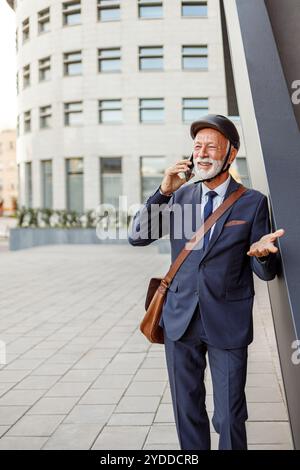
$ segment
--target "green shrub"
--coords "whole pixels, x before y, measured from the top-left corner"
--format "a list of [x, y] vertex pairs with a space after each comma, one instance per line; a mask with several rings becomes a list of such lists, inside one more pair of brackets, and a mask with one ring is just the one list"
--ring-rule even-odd
[[18, 227], [27, 228], [96, 228], [98, 224], [99, 224], [105, 228], [108, 222], [111, 228], [118, 226], [118, 222], [109, 218], [109, 222], [107, 215], [101, 216], [94, 210], [89, 210], [82, 214], [73, 211], [69, 212], [65, 210], [40, 209], [27, 208], [23, 207], [18, 209], [16, 214], [18, 223], [17, 224]]

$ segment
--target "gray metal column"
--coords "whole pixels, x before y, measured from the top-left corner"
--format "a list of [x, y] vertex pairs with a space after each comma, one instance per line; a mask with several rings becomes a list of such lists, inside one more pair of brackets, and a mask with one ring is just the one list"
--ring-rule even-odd
[[291, 97], [295, 90], [290, 87], [294, 80], [300, 80], [300, 64], [296, 61], [300, 56], [300, 0], [265, 0], [223, 0], [237, 97], [247, 151], [249, 169], [253, 186], [268, 195], [272, 214], [274, 229], [284, 228], [287, 234], [279, 241], [282, 269], [280, 275], [268, 284], [273, 317], [293, 439], [295, 448], [300, 450], [300, 364], [292, 360], [295, 346], [294, 341], [300, 339], [300, 250], [299, 245], [300, 219], [300, 134], [297, 118], [300, 125], [300, 104], [293, 106]]

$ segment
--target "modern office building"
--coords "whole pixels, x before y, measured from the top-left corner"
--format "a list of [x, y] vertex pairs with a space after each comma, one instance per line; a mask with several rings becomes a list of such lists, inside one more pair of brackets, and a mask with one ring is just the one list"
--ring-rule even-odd
[[14, 213], [16, 209], [17, 197], [18, 176], [17, 175], [16, 150], [16, 131], [13, 129], [6, 129], [1, 131], [0, 132], [0, 215], [5, 214], [10, 214]]
[[[229, 85], [221, 23], [222, 19], [219, 0], [197, 1], [161, 0], [38, 0], [19, 0], [7, 2], [15, 9], [17, 24], [16, 36], [17, 50], [18, 118], [17, 156], [20, 180], [20, 205], [82, 211], [95, 208], [100, 202], [117, 204], [120, 193], [128, 196], [128, 205], [143, 202], [161, 180], [165, 167], [177, 160], [190, 155], [192, 143], [189, 133], [190, 122], [210, 112], [232, 116], [242, 134], [234, 93]], [[243, 182], [248, 185], [245, 147], [242, 145], [233, 173], [238, 171]]]
[[[279, 273], [268, 285], [290, 425], [295, 449], [300, 449], [300, 375], [299, 370], [300, 306], [300, 253], [298, 246], [300, 219], [300, 168], [299, 164], [300, 130], [299, 85], [300, 69], [300, 4], [298, 0], [107, 0], [38, 0], [8, 1], [16, 11], [17, 25], [19, 108], [17, 150], [20, 174], [21, 204], [83, 210], [94, 207], [100, 202], [114, 202], [119, 194], [127, 195], [130, 203], [142, 202], [161, 180], [163, 169], [177, 159], [191, 154], [190, 122], [208, 112], [229, 115], [238, 125], [244, 140], [233, 172], [238, 172], [243, 182], [248, 186], [247, 166], [254, 187], [267, 195], [271, 213], [272, 229], [285, 228], [285, 236], [277, 240], [280, 251]], [[245, 143], [249, 159], [246, 165]], [[263, 384], [265, 368], [261, 372]]]

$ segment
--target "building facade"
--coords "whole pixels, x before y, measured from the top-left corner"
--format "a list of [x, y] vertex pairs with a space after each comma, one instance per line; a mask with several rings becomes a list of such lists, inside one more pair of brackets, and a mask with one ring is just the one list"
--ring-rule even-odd
[[[42, 207], [82, 211], [96, 208], [100, 202], [117, 204], [119, 195], [127, 195], [129, 205], [143, 202], [161, 181], [164, 169], [175, 161], [191, 154], [192, 142], [189, 132], [190, 123], [208, 113], [229, 114], [224, 53], [219, 0], [197, 1], [161, 0], [67, 0], [19, 0], [9, 2], [16, 12], [17, 73], [18, 103], [17, 155], [20, 183], [19, 206]], [[237, 162], [232, 169], [236, 176], [239, 172], [243, 182], [248, 185], [245, 147], [242, 143]], [[242, 135], [240, 119], [236, 114], [233, 118]]]
[[0, 132], [0, 215], [14, 213], [16, 209], [17, 197], [18, 176], [17, 175], [16, 150], [16, 131], [12, 129], [8, 129]]

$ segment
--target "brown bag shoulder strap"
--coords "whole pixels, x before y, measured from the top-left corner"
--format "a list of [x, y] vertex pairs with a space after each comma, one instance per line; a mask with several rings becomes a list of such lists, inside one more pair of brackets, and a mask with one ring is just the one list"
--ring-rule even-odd
[[177, 257], [167, 273], [164, 277], [161, 282], [165, 286], [163, 287], [168, 287], [173, 279], [178, 270], [184, 261], [193, 249], [199, 242], [204, 236], [207, 232], [217, 221], [248, 189], [241, 184], [238, 189], [230, 194], [216, 210], [209, 216], [189, 242], [187, 242], [185, 246]]

